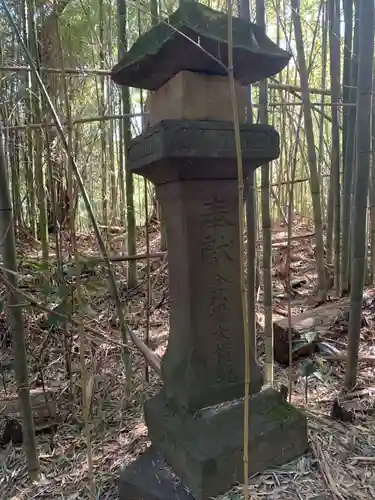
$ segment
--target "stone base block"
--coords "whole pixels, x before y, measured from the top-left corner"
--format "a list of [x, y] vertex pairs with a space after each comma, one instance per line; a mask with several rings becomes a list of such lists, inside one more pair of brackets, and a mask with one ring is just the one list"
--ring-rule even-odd
[[119, 496], [120, 500], [195, 500], [187, 489], [175, 475], [162, 456], [155, 448], [151, 447], [132, 463], [121, 471], [119, 483]]
[[[243, 483], [243, 399], [202, 410], [193, 415], [181, 411], [168, 400], [162, 391], [145, 403], [145, 418], [151, 440], [186, 486], [196, 500], [207, 500], [227, 491], [238, 482]], [[273, 389], [266, 389], [250, 398], [249, 413], [249, 475], [263, 471], [268, 468], [286, 463], [303, 454], [308, 449], [307, 422], [302, 413], [282, 399], [280, 393]]]

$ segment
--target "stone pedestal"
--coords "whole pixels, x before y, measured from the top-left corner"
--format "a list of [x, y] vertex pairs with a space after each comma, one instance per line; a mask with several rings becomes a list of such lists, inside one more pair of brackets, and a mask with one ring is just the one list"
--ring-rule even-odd
[[[145, 414], [150, 437], [159, 452], [152, 448], [122, 472], [120, 480], [120, 499], [128, 500], [208, 500], [227, 491], [238, 482], [244, 482], [243, 471], [243, 400], [237, 400], [223, 405], [202, 410], [194, 415], [180, 410], [167, 400], [164, 391], [145, 403]], [[295, 408], [287, 403], [277, 391], [269, 388], [251, 397], [249, 408], [249, 476], [271, 467], [277, 467], [303, 454], [308, 448], [306, 418]], [[172, 464], [172, 471], [168, 464]]]
[[195, 500], [189, 491], [166, 462], [164, 458], [161, 454], [155, 447], [152, 446], [129, 465], [121, 471], [119, 486], [119, 498], [122, 500]]
[[[227, 491], [238, 482], [243, 483], [243, 432], [244, 410], [242, 399], [216, 407], [203, 410], [194, 415], [182, 411], [169, 402], [163, 392], [147, 401], [145, 405], [145, 416], [151, 442], [159, 449], [166, 460], [188, 488], [196, 500], [207, 500]], [[271, 467], [281, 465], [304, 453], [307, 448], [307, 425], [305, 417], [295, 408], [287, 403], [275, 389], [267, 389], [251, 397], [249, 408], [249, 439], [248, 443], [249, 463], [249, 476]]]
[[[163, 391], [145, 403], [145, 417], [151, 441], [181, 478], [196, 500], [204, 500], [225, 492], [235, 483], [243, 480], [243, 401], [232, 402], [244, 395], [244, 338], [240, 289], [239, 238], [239, 208], [236, 157], [233, 124], [228, 122], [164, 120], [131, 142], [128, 158], [133, 172], [145, 176], [155, 184], [157, 197], [163, 206], [167, 230], [170, 301], [170, 332], [167, 350], [162, 362]], [[307, 449], [306, 419], [294, 408], [285, 402], [276, 391], [271, 389], [252, 396], [250, 404], [249, 434], [250, 474], [292, 459]], [[273, 128], [262, 125], [241, 125], [241, 142], [245, 177], [258, 166], [279, 156], [279, 136]], [[166, 493], [150, 496], [135, 487], [133, 480], [125, 469], [120, 482], [124, 500], [130, 486], [138, 491], [138, 499], [160, 499]], [[262, 385], [262, 376], [254, 355], [250, 352], [251, 394], [258, 393]], [[149, 474], [157, 473], [149, 462]], [[219, 408], [206, 408], [219, 403]]]

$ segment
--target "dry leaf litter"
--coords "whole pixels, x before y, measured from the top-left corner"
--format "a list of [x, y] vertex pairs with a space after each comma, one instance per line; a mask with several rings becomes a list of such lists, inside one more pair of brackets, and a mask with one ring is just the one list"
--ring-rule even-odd
[[[289, 464], [257, 475], [249, 479], [249, 495], [251, 499], [288, 500], [327, 500], [331, 499], [360, 500], [375, 498], [375, 400], [374, 363], [371, 359], [360, 362], [358, 389], [344, 398], [344, 404], [355, 413], [355, 424], [342, 423], [329, 418], [332, 399], [342, 390], [344, 370], [342, 361], [321, 360], [317, 354], [316, 360], [325, 378], [308, 380], [307, 395], [305, 381], [300, 375], [304, 361], [300, 360], [293, 364], [294, 381], [292, 402], [304, 410], [308, 416], [310, 445], [309, 453]], [[34, 387], [38, 378], [39, 365], [43, 367], [43, 384], [56, 391], [57, 415], [57, 431], [52, 434], [39, 434], [37, 438], [42, 477], [38, 484], [30, 484], [22, 448], [9, 444], [0, 450], [0, 500], [52, 499], [79, 500], [89, 499], [87, 453], [81, 404], [81, 388], [78, 333], [73, 331], [73, 388], [65, 379], [61, 324], [46, 329], [44, 312], [29, 309], [25, 321], [30, 362], [30, 386]], [[88, 330], [98, 332], [97, 336], [90, 332], [86, 348], [86, 362], [91, 388], [90, 422], [92, 439], [95, 499], [110, 500], [118, 498], [117, 483], [120, 469], [148, 447], [147, 432], [142, 415], [142, 402], [160, 388], [160, 380], [150, 371], [150, 381], [145, 383], [145, 368], [143, 358], [132, 349], [132, 363], [136, 374], [131, 396], [125, 397], [125, 376], [121, 359], [120, 336], [114, 316], [114, 306], [106, 288], [103, 270], [100, 280], [105, 287], [93, 289], [87, 286], [87, 301], [90, 305], [81, 315]], [[293, 278], [303, 278], [303, 284], [293, 298], [292, 310], [295, 315], [310, 307], [315, 277], [311, 235], [303, 239], [303, 234], [311, 234], [311, 225], [299, 223], [294, 229], [291, 266]], [[152, 304], [150, 322], [151, 346], [159, 356], [164, 352], [168, 337], [167, 258], [151, 259]], [[123, 304], [126, 308], [129, 324], [143, 335], [146, 323], [146, 300], [147, 278], [145, 261], [139, 261], [140, 285], [134, 290], [127, 289], [125, 279], [125, 262], [115, 264]], [[287, 297], [285, 292], [286, 228], [279, 227], [274, 233], [273, 259], [275, 315], [287, 309]], [[360, 356], [375, 356], [374, 338], [375, 300], [369, 290], [364, 308], [365, 325], [362, 331]], [[15, 391], [10, 347], [6, 345], [7, 320], [2, 312], [3, 347], [0, 352], [7, 395]], [[99, 254], [91, 234], [80, 234], [78, 242], [82, 254]], [[36, 296], [33, 272], [21, 265], [23, 290]], [[37, 260], [38, 247], [31, 241], [19, 248], [26, 254], [24, 261]], [[275, 365], [275, 385], [288, 384], [288, 370]], [[239, 500], [244, 497], [240, 485], [219, 499], [224, 500]], [[335, 346], [345, 355], [347, 336], [343, 330], [339, 342], [334, 335]], [[151, 252], [158, 251], [158, 239], [156, 231], [151, 238]], [[258, 324], [262, 324], [262, 298], [260, 293], [258, 305]], [[121, 252], [121, 243], [114, 243], [113, 249]], [[138, 251], [142, 254], [146, 249], [140, 245]], [[337, 325], [337, 318], [332, 318], [332, 325]], [[262, 352], [261, 336], [258, 350]], [[6, 396], [2, 389], [0, 397]]]

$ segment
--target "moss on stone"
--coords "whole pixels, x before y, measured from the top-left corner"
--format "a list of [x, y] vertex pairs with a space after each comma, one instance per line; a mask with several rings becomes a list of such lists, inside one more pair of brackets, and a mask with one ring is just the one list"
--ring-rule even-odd
[[[221, 75], [226, 75], [228, 34], [228, 18], [226, 14], [212, 9], [198, 2], [183, 2], [175, 12], [143, 34], [139, 38], [112, 71], [112, 78], [116, 83], [154, 90], [158, 88], [175, 74], [183, 70], [198, 71]], [[233, 21], [233, 52], [235, 77], [244, 84], [251, 83], [260, 79], [274, 75], [283, 69], [289, 61], [291, 54], [279, 47], [255, 24], [234, 16]], [[207, 52], [214, 57], [207, 56]]]

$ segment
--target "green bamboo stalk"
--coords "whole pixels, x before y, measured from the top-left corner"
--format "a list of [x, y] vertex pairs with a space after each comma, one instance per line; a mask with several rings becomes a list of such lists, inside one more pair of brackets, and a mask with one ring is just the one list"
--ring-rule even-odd
[[[343, 193], [342, 214], [342, 255], [341, 272], [342, 276], [341, 280], [342, 292], [345, 293], [349, 291], [350, 287], [350, 252], [351, 228], [352, 190], [355, 166], [355, 148], [356, 140], [354, 140], [356, 135], [356, 106], [349, 107], [346, 135], [347, 139], [345, 143], [344, 160]], [[358, 79], [358, 55], [359, 33], [358, 10], [358, 4], [356, 1], [355, 6], [355, 18], [353, 48], [350, 65], [350, 80], [349, 85], [348, 99], [351, 104], [355, 104], [357, 91]], [[353, 10], [348, 9], [349, 5], [344, 11], [345, 17], [345, 33], [351, 28], [352, 24], [348, 17], [353, 15]]]
[[[265, 358], [265, 383], [273, 387], [274, 373], [274, 350], [272, 299], [272, 242], [270, 206], [270, 171], [271, 165], [268, 163], [261, 166], [261, 198], [262, 230], [264, 243], [262, 256], [263, 272], [263, 294], [264, 316], [265, 321], [264, 326]], [[267, 101], [268, 89], [267, 80], [265, 79], [259, 83], [259, 113], [260, 123], [268, 124], [268, 116]], [[256, 0], [256, 22], [265, 32], [266, 13], [264, 0]]]
[[[96, 238], [107, 269], [109, 282], [119, 318], [120, 328], [124, 345], [128, 343], [128, 337], [130, 337], [137, 347], [147, 359], [151, 366], [157, 366], [154, 362], [155, 354], [151, 352], [137, 336], [132, 331], [125, 320], [114, 273], [110, 262], [108, 258], [108, 253], [100, 233], [99, 227], [95, 218], [90, 201], [85, 188], [82, 177], [74, 158], [71, 158], [71, 165], [79, 187], [91, 223], [93, 227]], [[0, 0], [3, 9], [21, 47], [24, 52], [27, 59], [34, 72], [40, 88], [55, 121], [57, 130], [61, 141], [65, 151], [69, 152], [70, 148], [63, 131], [61, 123], [51, 100], [42, 81], [32, 58], [20, 34], [16, 24], [5, 0]], [[126, 373], [128, 378], [127, 390], [131, 391], [131, 378], [132, 370], [129, 351], [125, 349], [123, 354]]]
[[310, 184], [316, 235], [316, 249], [315, 253], [318, 278], [318, 285], [319, 299], [324, 300], [327, 292], [326, 285], [326, 277], [324, 257], [323, 232], [322, 222], [320, 192], [320, 181], [318, 173], [315, 147], [314, 140], [314, 134], [311, 103], [308, 82], [308, 74], [305, 57], [300, 14], [300, 0], [291, 0], [292, 10], [292, 19], [294, 28], [297, 50], [297, 59], [299, 68], [301, 85], [302, 90], [304, 122], [307, 143], [308, 161], [311, 178]]
[[227, 4], [228, 14], [228, 75], [233, 116], [237, 164], [238, 186], [238, 203], [239, 211], [238, 215], [239, 221], [239, 246], [240, 252], [239, 256], [240, 264], [240, 288], [242, 303], [243, 326], [244, 334], [244, 358], [245, 362], [244, 385], [244, 429], [243, 452], [244, 474], [244, 500], [249, 500], [248, 480], [249, 462], [248, 454], [249, 426], [249, 400], [250, 378], [250, 345], [248, 332], [247, 309], [245, 282], [244, 247], [244, 225], [243, 210], [244, 188], [243, 166], [241, 144], [238, 110], [233, 69], [233, 32], [232, 7], [231, 0], [228, 0]]
[[[127, 149], [131, 139], [131, 135], [130, 120], [129, 116], [131, 111], [129, 87], [122, 87], [122, 110], [124, 115], [123, 124], [123, 133], [125, 160], [125, 178], [126, 200], [127, 236], [128, 252], [132, 254], [136, 254], [136, 228], [134, 198], [134, 178], [132, 173], [128, 167], [126, 159]], [[117, 0], [119, 34], [118, 47], [118, 55], [119, 61], [127, 49], [127, 25], [128, 9], [126, 4], [126, 0]], [[135, 286], [137, 282], [137, 268], [135, 262], [130, 262], [128, 268], [128, 286], [131, 287]]]
[[357, 163], [353, 205], [352, 250], [350, 316], [348, 336], [347, 363], [345, 377], [345, 386], [350, 389], [356, 385], [359, 346], [361, 326], [361, 317], [366, 264], [367, 236], [366, 232], [367, 220], [367, 196], [369, 185], [372, 137], [372, 101], [374, 61], [374, 39], [375, 5], [374, 0], [359, 0], [359, 52], [358, 75], [357, 110], [357, 120], [356, 153]]
[[339, 110], [337, 104], [341, 95], [340, 78], [340, 0], [329, 0], [329, 14], [330, 28], [329, 32], [330, 44], [330, 66], [331, 88], [331, 99], [332, 103], [331, 108], [332, 119], [331, 126], [332, 141], [331, 160], [332, 179], [333, 183], [332, 188], [332, 192], [334, 211], [334, 279], [336, 295], [340, 297], [340, 288], [341, 230], [341, 207], [340, 203], [341, 199], [340, 184], [340, 142], [339, 119]]
[[[22, 423], [23, 443], [26, 456], [29, 476], [31, 480], [38, 480], [40, 475], [40, 466], [37, 452], [29, 384], [24, 324], [22, 308], [22, 302], [17, 294], [12, 290], [8, 290], [8, 311], [11, 325], [12, 343], [15, 362], [15, 373]], [[0, 235], [2, 243], [2, 253], [5, 277], [14, 287], [18, 287], [16, 251], [13, 218], [13, 212], [9, 190], [6, 158], [3, 145], [3, 135], [0, 123]]]

